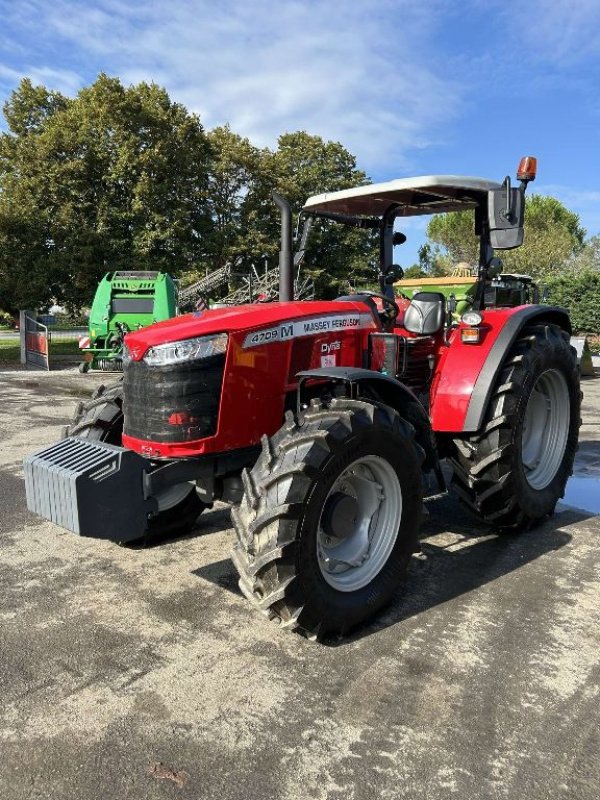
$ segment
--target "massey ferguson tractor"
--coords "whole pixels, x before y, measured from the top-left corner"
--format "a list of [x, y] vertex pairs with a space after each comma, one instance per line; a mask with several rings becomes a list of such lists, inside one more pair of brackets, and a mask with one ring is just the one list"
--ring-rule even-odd
[[[282, 216], [279, 302], [204, 311], [161, 322], [125, 336], [123, 382], [99, 390], [91, 401], [80, 404], [65, 439], [24, 461], [28, 508], [75, 533], [122, 542], [138, 540], [153, 532], [180, 532], [192, 527], [201, 511], [218, 500], [230, 502], [237, 536], [232, 555], [244, 596], [279, 626], [318, 638], [344, 634], [379, 611], [399, 590], [412, 554], [417, 551], [426, 484], [434, 497], [446, 491], [444, 460], [451, 468], [453, 489], [482, 522], [501, 532], [526, 530], [553, 512], [571, 473], [578, 439], [581, 397], [568, 313], [561, 308], [534, 304], [486, 308], [486, 290], [502, 268], [494, 252], [517, 247], [523, 242], [524, 192], [535, 175], [535, 159], [527, 157], [519, 165], [517, 186], [476, 178], [443, 175], [395, 180], [311, 197], [301, 211], [302, 218], [367, 229], [379, 234], [380, 292], [361, 292], [331, 301], [293, 301], [292, 215], [285, 199], [274, 195]], [[393, 226], [403, 217], [472, 209], [481, 250], [473, 307], [454, 323], [441, 293], [418, 292], [401, 314], [391, 288], [402, 272], [393, 265], [393, 246], [405, 239]]]

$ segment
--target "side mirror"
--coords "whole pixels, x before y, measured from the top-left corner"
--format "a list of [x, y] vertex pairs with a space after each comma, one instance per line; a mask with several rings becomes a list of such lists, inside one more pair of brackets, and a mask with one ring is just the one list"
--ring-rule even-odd
[[524, 202], [522, 190], [511, 188], [509, 179], [507, 178], [500, 189], [491, 190], [488, 194], [488, 218], [490, 233], [490, 243], [492, 248], [508, 250], [518, 247], [523, 243], [524, 233], [523, 227], [524, 221]]

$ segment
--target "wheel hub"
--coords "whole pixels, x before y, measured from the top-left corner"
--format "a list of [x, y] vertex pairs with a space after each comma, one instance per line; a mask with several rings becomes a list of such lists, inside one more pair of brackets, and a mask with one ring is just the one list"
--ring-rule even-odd
[[562, 373], [555, 369], [550, 369], [539, 376], [529, 396], [523, 422], [521, 442], [521, 456], [526, 479], [532, 488], [539, 490], [543, 489], [551, 483], [558, 471], [562, 462], [568, 437], [570, 418], [570, 397], [566, 381]]
[[359, 513], [359, 507], [356, 498], [351, 495], [340, 492], [336, 492], [328, 497], [323, 511], [322, 520], [322, 527], [326, 537], [330, 538], [343, 539], [352, 536], [355, 532], [357, 522]]
[[318, 533], [317, 552], [320, 570], [328, 584], [341, 591], [354, 591], [370, 582], [384, 566], [396, 540], [401, 518], [402, 498], [399, 481], [394, 470], [387, 461], [377, 456], [368, 456], [354, 462], [343, 471], [333, 485], [325, 502], [321, 516]]

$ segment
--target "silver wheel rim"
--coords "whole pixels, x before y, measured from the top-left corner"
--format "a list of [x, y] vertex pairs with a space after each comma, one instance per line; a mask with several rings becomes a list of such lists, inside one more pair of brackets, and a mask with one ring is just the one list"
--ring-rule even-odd
[[[402, 492], [397, 474], [389, 462], [379, 456], [369, 455], [355, 461], [342, 472], [329, 491], [320, 517], [317, 538], [317, 553], [320, 570], [326, 582], [336, 590], [344, 592], [353, 592], [369, 584], [379, 573], [387, 562], [397, 538], [402, 516]], [[355, 510], [353, 514], [335, 517], [335, 509], [345, 503]]]
[[190, 493], [194, 486], [194, 483], [184, 482], [184, 483], [173, 485], [156, 494], [155, 497], [158, 503], [158, 509], [159, 513], [170, 510], [183, 501]]
[[528, 400], [523, 423], [521, 448], [522, 460], [526, 479], [531, 487], [537, 490], [541, 490], [548, 486], [557, 474], [564, 456], [568, 436], [570, 420], [570, 399], [567, 383], [563, 374], [554, 368], [539, 375]]

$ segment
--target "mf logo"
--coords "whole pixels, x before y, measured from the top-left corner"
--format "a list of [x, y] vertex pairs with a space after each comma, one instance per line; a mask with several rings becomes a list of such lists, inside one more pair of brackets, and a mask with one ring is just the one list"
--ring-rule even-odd
[[341, 350], [341, 341], [335, 341], [321, 344], [321, 354], [327, 354], [335, 352]]

